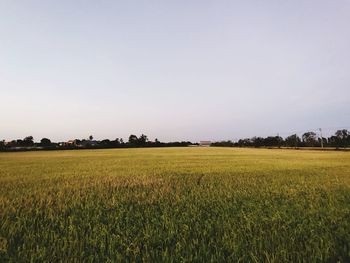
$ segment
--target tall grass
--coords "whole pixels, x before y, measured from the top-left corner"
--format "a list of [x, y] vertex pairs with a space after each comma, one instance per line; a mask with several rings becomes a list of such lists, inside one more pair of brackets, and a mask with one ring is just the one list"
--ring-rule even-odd
[[0, 260], [4, 262], [32, 261], [69, 262], [113, 262], [117, 261], [176, 262], [188, 261], [199, 262], [350, 262], [350, 153], [340, 152], [214, 148], [189, 148], [163, 149], [132, 149], [7, 153], [0, 153]]

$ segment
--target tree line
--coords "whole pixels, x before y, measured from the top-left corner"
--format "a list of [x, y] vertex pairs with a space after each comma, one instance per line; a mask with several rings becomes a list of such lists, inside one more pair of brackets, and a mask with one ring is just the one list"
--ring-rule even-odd
[[[149, 147], [183, 147], [200, 145], [197, 143], [193, 143], [189, 141], [161, 142], [157, 139], [150, 141], [147, 135], [143, 134], [139, 136], [131, 134], [126, 142], [121, 138], [117, 138], [113, 140], [106, 139], [97, 141], [90, 135], [88, 139], [77, 139], [64, 142], [53, 142], [47, 138], [43, 138], [38, 142], [34, 142], [33, 136], [28, 136], [23, 139], [12, 140], [11, 142], [0, 141], [0, 151], [33, 150], [48, 149], [46, 150], [65, 149], [91, 149], [114, 148], [126, 148]], [[335, 134], [329, 137], [324, 137], [320, 138], [315, 132], [311, 131], [304, 133], [300, 138], [296, 133], [285, 138], [278, 136], [256, 137], [241, 139], [235, 142], [230, 140], [211, 143], [211, 146], [228, 147], [305, 147], [328, 147], [343, 148], [350, 147], [350, 132], [346, 129], [335, 131]]]
[[280, 136], [256, 137], [241, 139], [236, 142], [230, 141], [226, 141], [216, 142], [211, 144], [212, 146], [233, 147], [319, 147], [323, 146], [326, 147], [345, 148], [350, 146], [350, 132], [345, 129], [337, 130], [334, 135], [328, 137], [324, 137], [320, 138], [315, 132], [311, 131], [305, 133], [300, 137], [296, 134], [291, 135], [285, 138], [283, 138]]
[[48, 138], [42, 138], [39, 142], [35, 142], [33, 136], [28, 136], [22, 139], [13, 140], [9, 142], [5, 142], [4, 140], [0, 141], [0, 150], [3, 151], [30, 150], [36, 150], [45, 149], [49, 150], [62, 149], [91, 149], [114, 148], [125, 148], [148, 147], [183, 147], [196, 144], [192, 143], [189, 141], [161, 142], [157, 138], [153, 141], [149, 140], [147, 135], [142, 134], [138, 137], [133, 134], [129, 136], [128, 141], [124, 142], [123, 138], [117, 138], [114, 140], [105, 139], [98, 141], [94, 140], [91, 134], [88, 139], [80, 139], [70, 140], [66, 142], [53, 142]]

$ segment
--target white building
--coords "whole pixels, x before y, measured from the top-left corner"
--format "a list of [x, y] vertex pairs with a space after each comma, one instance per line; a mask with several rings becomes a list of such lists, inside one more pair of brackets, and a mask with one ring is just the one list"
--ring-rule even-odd
[[211, 145], [211, 141], [200, 141], [199, 144], [200, 146], [205, 147], [209, 147]]

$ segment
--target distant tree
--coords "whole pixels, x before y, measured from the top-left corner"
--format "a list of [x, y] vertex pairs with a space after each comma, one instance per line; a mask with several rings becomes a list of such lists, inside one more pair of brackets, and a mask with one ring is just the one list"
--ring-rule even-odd
[[317, 145], [316, 133], [312, 132], [307, 132], [302, 135], [302, 139], [306, 146], [312, 147]]
[[5, 148], [5, 140], [1, 140], [3, 141], [0, 141], [0, 150], [6, 149]]
[[296, 135], [298, 134], [294, 134], [289, 136], [285, 139], [285, 145], [289, 147], [298, 147], [300, 145], [301, 141], [300, 137], [298, 136]]
[[132, 135], [129, 136], [129, 138], [128, 142], [132, 145], [137, 145], [138, 143], [138, 137], [137, 136], [132, 134]]
[[252, 141], [251, 143], [251, 139], [247, 138], [243, 139], [239, 139], [237, 143], [237, 146], [240, 147], [249, 147], [253, 146]]
[[229, 141], [225, 141], [215, 142], [211, 143], [211, 146], [222, 147], [230, 147], [234, 146], [234, 143], [232, 141], [228, 140]]
[[116, 138], [115, 140], [111, 142], [114, 146], [115, 147], [119, 147], [121, 143], [120, 142], [119, 138]]
[[40, 145], [44, 147], [52, 146], [51, 145], [51, 140], [47, 138], [42, 138], [40, 142]]
[[33, 136], [28, 136], [24, 138], [23, 142], [23, 146], [32, 146], [34, 145], [34, 141]]
[[342, 130], [337, 130], [335, 134], [335, 136], [339, 138], [340, 139], [348, 139], [346, 138], [350, 135], [349, 134], [348, 130], [344, 129]]
[[154, 142], [154, 144], [155, 146], [159, 146], [161, 144], [159, 140], [156, 138]]
[[91, 134], [89, 137], [90, 142], [91, 141], [93, 140], [93, 136]]
[[318, 145], [322, 145], [321, 142], [322, 140], [323, 146], [327, 146], [328, 145], [328, 141], [327, 138], [323, 137], [321, 138], [322, 137], [317, 138], [318, 144]]
[[106, 147], [111, 146], [111, 143], [109, 139], [105, 139], [100, 142], [101, 145]]
[[264, 139], [264, 145], [266, 146], [270, 146], [279, 147], [283, 141], [283, 139], [279, 136], [269, 136]]
[[[17, 145], [17, 141], [19, 140], [14, 140], [10, 141], [11, 142], [7, 145], [10, 147], [16, 147]], [[20, 141], [22, 141], [21, 139]]]
[[350, 134], [348, 130], [344, 129], [342, 130], [337, 130], [335, 134], [337, 147], [342, 147], [340, 146], [346, 147], [348, 143], [348, 139], [350, 138]]
[[138, 139], [138, 145], [145, 145], [147, 143], [148, 139], [148, 137], [146, 135], [142, 134]]
[[276, 136], [277, 144], [278, 147], [280, 148], [284, 142], [284, 139], [280, 136]]
[[11, 141], [11, 146], [14, 147], [20, 147], [24, 146], [24, 141], [22, 139], [19, 139]]
[[339, 138], [335, 136], [332, 136], [328, 138], [328, 144], [333, 147], [340, 147], [340, 145]]
[[254, 137], [250, 139], [250, 140], [254, 147], [259, 147], [264, 146], [264, 138], [258, 137]]

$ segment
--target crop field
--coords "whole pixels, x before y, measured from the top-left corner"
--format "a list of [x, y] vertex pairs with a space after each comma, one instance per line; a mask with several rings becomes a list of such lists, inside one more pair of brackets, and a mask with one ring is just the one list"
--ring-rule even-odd
[[0, 262], [7, 262], [131, 262], [342, 262], [350, 262], [350, 153], [337, 151], [312, 151], [222, 148], [151, 148], [145, 149], [126, 149], [0, 153]]

